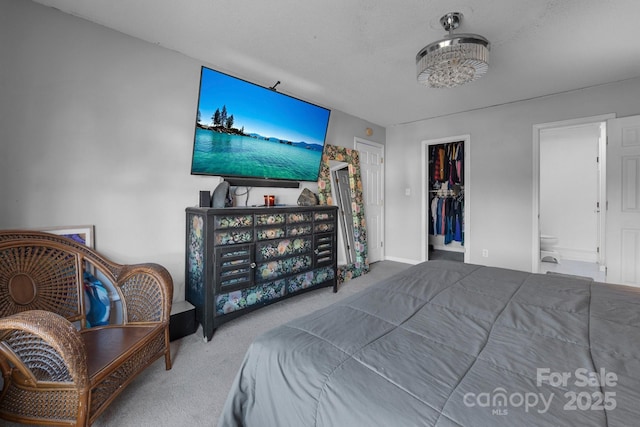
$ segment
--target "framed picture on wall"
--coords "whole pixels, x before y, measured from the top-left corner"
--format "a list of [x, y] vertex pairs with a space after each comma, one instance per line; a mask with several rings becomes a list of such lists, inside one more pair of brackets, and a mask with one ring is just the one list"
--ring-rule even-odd
[[70, 238], [93, 249], [94, 247], [94, 225], [82, 225], [80, 226], [60, 226], [40, 228], [37, 230], [63, 236]]

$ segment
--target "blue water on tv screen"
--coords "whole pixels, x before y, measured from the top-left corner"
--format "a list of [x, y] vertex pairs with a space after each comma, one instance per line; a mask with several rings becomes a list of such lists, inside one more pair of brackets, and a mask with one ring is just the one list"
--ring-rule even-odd
[[330, 114], [330, 110], [277, 92], [202, 66], [198, 107], [195, 130], [191, 174], [235, 177], [262, 178], [301, 181], [317, 181]]

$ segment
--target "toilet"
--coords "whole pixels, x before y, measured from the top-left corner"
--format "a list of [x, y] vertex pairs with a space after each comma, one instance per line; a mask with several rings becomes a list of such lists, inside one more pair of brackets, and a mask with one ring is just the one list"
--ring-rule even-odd
[[558, 242], [558, 238], [554, 236], [542, 234], [540, 236], [540, 258], [542, 262], [550, 262], [559, 264], [560, 256], [559, 252], [554, 249]]

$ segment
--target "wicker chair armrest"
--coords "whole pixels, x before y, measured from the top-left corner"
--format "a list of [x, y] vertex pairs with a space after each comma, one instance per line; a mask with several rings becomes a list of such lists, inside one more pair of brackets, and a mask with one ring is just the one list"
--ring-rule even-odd
[[73, 389], [84, 390], [89, 385], [85, 347], [79, 332], [68, 320], [54, 313], [41, 310], [29, 310], [9, 316], [0, 319], [0, 358], [4, 359], [2, 365], [5, 370], [11, 366], [15, 369], [11, 372], [4, 371], [5, 375], [13, 374], [13, 380], [21, 381], [25, 386], [36, 387], [38, 382], [74, 384]]
[[126, 265], [122, 267], [116, 284], [119, 288], [123, 297], [124, 319], [126, 323], [139, 322], [154, 322], [165, 323], [169, 322], [173, 293], [173, 281], [170, 274], [163, 266], [153, 263]]

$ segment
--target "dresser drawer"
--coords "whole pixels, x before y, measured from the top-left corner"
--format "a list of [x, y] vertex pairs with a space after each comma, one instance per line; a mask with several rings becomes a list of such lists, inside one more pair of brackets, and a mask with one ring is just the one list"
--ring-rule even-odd
[[334, 234], [330, 233], [323, 234], [314, 236], [314, 262], [315, 267], [332, 265], [336, 256], [336, 251]]
[[308, 235], [312, 234], [313, 229], [311, 223], [302, 223], [304, 224], [288, 225], [286, 229], [286, 235], [290, 237], [295, 236], [299, 236]]
[[275, 240], [256, 244], [256, 258], [257, 262], [267, 261], [289, 256], [302, 254], [311, 252], [312, 246], [312, 242], [310, 237], [301, 237], [297, 238]]
[[335, 219], [335, 211], [322, 211], [320, 212], [314, 212], [313, 215], [314, 221], [331, 221]]
[[215, 316], [219, 316], [232, 313], [232, 312], [259, 305], [263, 305], [269, 302], [284, 297], [286, 290], [286, 279], [281, 279], [251, 287], [217, 295], [215, 303]]
[[222, 230], [214, 232], [214, 243], [216, 246], [231, 245], [245, 243], [249, 243], [253, 241], [253, 229], [232, 229], [228, 230]]
[[335, 227], [335, 222], [318, 222], [314, 224], [314, 232], [319, 233], [329, 232], [334, 231]]
[[290, 224], [302, 223], [307, 222], [311, 222], [313, 217], [313, 216], [312, 212], [293, 212], [287, 214], [287, 223]]
[[285, 229], [282, 225], [281, 227], [275, 226], [276, 227], [260, 228], [256, 229], [256, 240], [258, 241], [281, 238], [286, 235]]
[[328, 266], [328, 267], [319, 268], [314, 270], [296, 275], [288, 279], [287, 288], [287, 293], [292, 293], [315, 286], [334, 279], [335, 275], [333, 267]]
[[257, 263], [255, 281], [273, 280], [278, 278], [308, 270], [313, 267], [311, 255], [301, 255], [282, 259], [275, 260], [267, 262]]
[[242, 214], [238, 215], [216, 215], [214, 218], [214, 229], [226, 229], [241, 228], [252, 227], [254, 224], [254, 216], [251, 214]]
[[285, 224], [286, 220], [286, 213], [279, 213], [271, 212], [273, 213], [257, 214], [255, 216], [255, 220], [256, 226], [270, 225]]
[[252, 245], [243, 245], [235, 248], [225, 247], [216, 249], [215, 253], [216, 265], [218, 273], [217, 290], [220, 292], [226, 292], [252, 285], [254, 281], [255, 265]]

